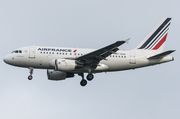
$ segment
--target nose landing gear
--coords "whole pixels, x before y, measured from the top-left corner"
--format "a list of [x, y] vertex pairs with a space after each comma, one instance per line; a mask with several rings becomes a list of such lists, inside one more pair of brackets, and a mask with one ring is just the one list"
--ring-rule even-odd
[[29, 80], [32, 80], [33, 76], [32, 77], [33, 72], [33, 68], [32, 67], [28, 67], [28, 68], [30, 71], [30, 75], [28, 77]]
[[32, 80], [33, 76], [31, 75], [29, 75], [28, 78], [30, 80]]

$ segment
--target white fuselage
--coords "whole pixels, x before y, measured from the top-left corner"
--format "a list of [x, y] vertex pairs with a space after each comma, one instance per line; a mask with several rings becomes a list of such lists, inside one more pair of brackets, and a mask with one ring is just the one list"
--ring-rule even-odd
[[[4, 61], [9, 64], [12, 65], [20, 67], [30, 67], [42, 69], [54, 69], [54, 66], [51, 64], [53, 63], [55, 59], [73, 59], [80, 56], [88, 53], [94, 51], [94, 49], [71, 48], [48, 47], [36, 46], [35, 46], [31, 46], [27, 47], [23, 47], [16, 50], [22, 52], [18, 53], [20, 52], [15, 52], [8, 55], [4, 58]], [[155, 55], [157, 55], [152, 52], [144, 50], [143, 50], [134, 49], [136, 50], [126, 51], [117, 51], [116, 53], [109, 56], [104, 60], [101, 60], [98, 67], [96, 69], [92, 70], [92, 73], [102, 72], [115, 71], [119, 71], [123, 70], [132, 69], [158, 64], [170, 61], [174, 60], [173, 59], [173, 57], [169, 56], [163, 57], [165, 58], [155, 60], [151, 60], [147, 59], [149, 57]], [[87, 72], [89, 71], [85, 68], [80, 68], [82, 69], [76, 69], [68, 72], [78, 73], [79, 72]]]

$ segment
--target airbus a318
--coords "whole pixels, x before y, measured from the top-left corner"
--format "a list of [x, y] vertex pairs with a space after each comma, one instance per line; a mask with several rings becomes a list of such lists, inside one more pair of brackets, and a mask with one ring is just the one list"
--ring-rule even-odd
[[[49, 80], [62, 80], [73, 77], [77, 74], [82, 77], [79, 85], [84, 86], [87, 84], [87, 80], [90, 81], [94, 78], [94, 73], [118, 71], [133, 69], [159, 64], [175, 60], [174, 58], [168, 55], [176, 50], [171, 50], [163, 52], [164, 44], [166, 40], [169, 28], [171, 22], [171, 18], [164, 18], [153, 30], [135, 49], [128, 51], [119, 51], [118, 47], [125, 43], [128, 43], [129, 39], [122, 41], [118, 41], [114, 43], [104, 47], [96, 50], [94, 49], [71, 48], [53, 47], [35, 46], [31, 46], [19, 48], [15, 50], [10, 54], [4, 57], [4, 62], [11, 65], [21, 67], [27, 68], [30, 70], [30, 74], [28, 77], [29, 81], [33, 78], [32, 73], [33, 75], [33, 69], [37, 68], [38, 69], [47, 69], [47, 75]], [[84, 77], [84, 73], [87, 73], [86, 80]]]

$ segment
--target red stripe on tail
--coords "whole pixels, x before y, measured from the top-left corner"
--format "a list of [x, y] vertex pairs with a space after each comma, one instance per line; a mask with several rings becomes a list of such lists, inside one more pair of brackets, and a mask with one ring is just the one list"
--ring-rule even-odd
[[156, 46], [151, 50], [157, 50], [166, 40], [168, 32], [159, 42], [157, 45], [156, 43]]

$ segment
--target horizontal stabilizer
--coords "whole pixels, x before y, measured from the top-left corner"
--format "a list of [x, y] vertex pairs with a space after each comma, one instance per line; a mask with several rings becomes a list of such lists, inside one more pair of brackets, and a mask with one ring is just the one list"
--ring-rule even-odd
[[147, 59], [160, 59], [170, 54], [176, 50], [171, 50], [164, 52], [150, 57]]

